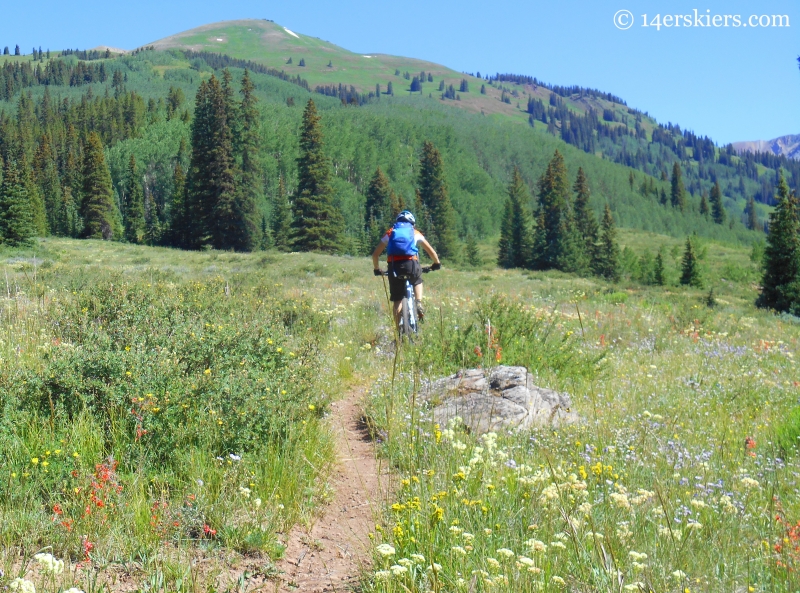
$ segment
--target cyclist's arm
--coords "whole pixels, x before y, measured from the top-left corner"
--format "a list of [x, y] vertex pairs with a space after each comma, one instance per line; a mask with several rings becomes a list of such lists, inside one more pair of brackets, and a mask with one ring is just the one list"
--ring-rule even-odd
[[425, 251], [431, 259], [435, 264], [441, 264], [437, 253], [428, 242], [425, 238], [418, 238], [417, 243], [420, 247], [421, 245]]
[[379, 260], [380, 256], [385, 249], [387, 245], [381, 241], [375, 249], [372, 255], [373, 263], [373, 268], [377, 270], [380, 268]]

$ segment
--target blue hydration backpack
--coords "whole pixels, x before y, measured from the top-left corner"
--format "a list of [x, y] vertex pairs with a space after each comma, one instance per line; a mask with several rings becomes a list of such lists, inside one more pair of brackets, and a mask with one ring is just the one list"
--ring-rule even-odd
[[398, 256], [410, 258], [418, 254], [418, 248], [416, 242], [414, 226], [407, 222], [398, 222], [393, 225], [389, 232], [389, 239], [387, 247], [387, 256]]

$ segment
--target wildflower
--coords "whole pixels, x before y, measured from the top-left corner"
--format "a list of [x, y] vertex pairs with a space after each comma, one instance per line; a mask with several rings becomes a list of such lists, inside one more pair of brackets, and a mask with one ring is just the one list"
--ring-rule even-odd
[[389, 544], [384, 543], [377, 546], [376, 550], [381, 556], [385, 557], [389, 557], [394, 555], [396, 551], [394, 547]]
[[518, 557], [518, 562], [522, 565], [529, 567], [534, 566], [534, 561], [530, 558], [523, 556]]
[[646, 560], [648, 557], [646, 553], [641, 553], [631, 550], [628, 555], [633, 560], [637, 561]]
[[677, 580], [681, 580], [685, 579], [687, 575], [683, 571], [679, 570], [676, 570], [672, 572], [672, 576]]
[[632, 566], [636, 571], [641, 571], [645, 569], [647, 565], [643, 563], [638, 562], [634, 562], [633, 561]]
[[206, 375], [210, 375], [211, 374], [211, 370], [208, 368], [204, 370], [204, 374]]
[[257, 498], [254, 500], [254, 504], [257, 509], [262, 505], [262, 500], [261, 498]]
[[704, 508], [708, 505], [702, 500], [698, 499], [694, 499], [690, 501], [690, 505], [695, 508], [700, 509]]
[[250, 488], [240, 486], [239, 489], [240, 494], [242, 494], [245, 498], [249, 498], [251, 493], [251, 492]]
[[437, 573], [441, 572], [442, 568], [441, 564], [435, 563], [431, 564], [433, 565], [428, 565], [427, 570], [432, 572]]
[[456, 526], [452, 526], [448, 529], [452, 534], [457, 536], [461, 534], [463, 530], [460, 528]]
[[630, 502], [626, 494], [620, 493], [615, 492], [610, 494], [611, 499], [617, 507], [627, 509], [631, 508]]
[[644, 584], [638, 581], [625, 585], [624, 588], [627, 591], [639, 591], [646, 590], [646, 588]]
[[463, 547], [459, 546], [455, 546], [451, 548], [452, 552], [459, 555], [466, 555], [467, 553], [466, 551]]
[[559, 576], [553, 576], [550, 581], [560, 586], [564, 586], [566, 584], [564, 580], [564, 579]]
[[425, 562], [425, 559], [423, 555], [419, 554], [411, 554], [411, 559], [415, 562], [421, 564]]
[[687, 528], [690, 529], [696, 530], [700, 530], [704, 527], [703, 526], [702, 524], [696, 521], [692, 521], [688, 523]]
[[404, 567], [409, 567], [413, 566], [413, 562], [407, 558], [403, 558], [399, 560], [396, 563]]
[[386, 581], [390, 578], [392, 573], [390, 571], [386, 570], [380, 570], [382, 571], [377, 571], [374, 575], [376, 581]]
[[34, 465], [38, 465], [39, 463], [39, 458], [37, 457], [35, 457], [31, 459], [31, 463]]
[[399, 576], [408, 571], [407, 567], [396, 564], [390, 567], [390, 570], [394, 576]]
[[501, 548], [497, 550], [497, 554], [498, 554], [508, 559], [513, 558], [515, 555], [513, 551], [509, 549], [505, 548]]
[[487, 558], [486, 561], [487, 565], [491, 568], [497, 570], [501, 567], [500, 563], [497, 559], [493, 558]]
[[55, 558], [52, 554], [46, 553], [39, 553], [34, 556], [34, 558], [42, 568], [43, 572], [56, 575], [62, 573], [64, 569], [64, 562]]
[[526, 547], [535, 552], [543, 552], [547, 550], [547, 545], [542, 542], [538, 540], [530, 539], [525, 542]]
[[562, 542], [561, 541], [557, 541], [555, 542], [551, 542], [550, 546], [551, 548], [566, 549], [566, 545]]
[[20, 578], [16, 578], [9, 584], [9, 588], [13, 591], [18, 591], [21, 593], [35, 593], [35, 587], [33, 582]]
[[66, 590], [64, 593], [84, 593], [81, 589], [74, 587], [71, 588]]
[[747, 477], [741, 479], [740, 483], [747, 489], [759, 488], [761, 486], [757, 480]]
[[585, 515], [589, 515], [592, 509], [592, 507], [591, 503], [585, 502], [583, 503], [577, 507], [578, 511], [579, 511]]

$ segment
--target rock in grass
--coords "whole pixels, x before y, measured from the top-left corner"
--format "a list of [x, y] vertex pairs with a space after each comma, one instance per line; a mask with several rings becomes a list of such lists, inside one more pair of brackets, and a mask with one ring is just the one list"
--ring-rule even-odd
[[460, 417], [473, 434], [482, 434], [490, 431], [524, 429], [539, 426], [556, 426], [577, 422], [580, 418], [571, 408], [570, 395], [535, 386], [533, 377], [525, 367], [498, 366], [490, 369], [468, 369], [435, 381], [423, 390], [422, 397], [433, 406], [435, 421], [445, 427], [452, 418]]

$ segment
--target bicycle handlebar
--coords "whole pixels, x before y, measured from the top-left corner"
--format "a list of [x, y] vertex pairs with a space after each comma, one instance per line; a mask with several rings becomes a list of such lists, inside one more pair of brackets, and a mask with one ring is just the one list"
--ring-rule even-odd
[[[422, 267], [421, 269], [422, 273], [428, 273], [434, 271], [430, 266], [426, 267]], [[381, 275], [386, 276], [390, 275], [388, 270], [381, 270]]]

